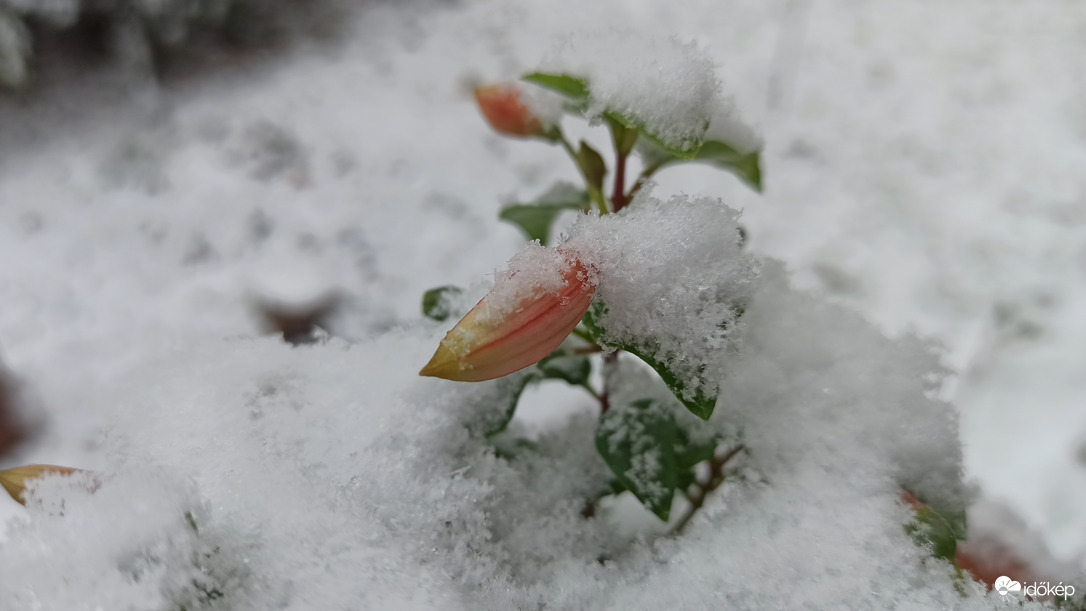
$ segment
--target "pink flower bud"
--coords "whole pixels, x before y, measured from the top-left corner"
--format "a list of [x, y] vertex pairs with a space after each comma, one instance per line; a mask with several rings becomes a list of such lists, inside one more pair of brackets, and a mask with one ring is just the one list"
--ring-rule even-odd
[[542, 136], [544, 131], [541, 121], [522, 101], [520, 89], [515, 84], [498, 84], [474, 89], [474, 94], [479, 107], [486, 119], [495, 130], [506, 135], [523, 137]]
[[483, 381], [504, 376], [534, 364], [553, 352], [575, 328], [588, 310], [596, 289], [595, 281], [588, 267], [575, 256], [555, 249], [535, 246], [536, 251], [542, 256], [534, 258], [535, 263], [552, 264], [553, 283], [538, 282], [532, 271], [514, 269], [496, 281], [494, 289], [478, 303], [448, 333], [427, 365], [420, 371], [420, 375], [459, 381]]

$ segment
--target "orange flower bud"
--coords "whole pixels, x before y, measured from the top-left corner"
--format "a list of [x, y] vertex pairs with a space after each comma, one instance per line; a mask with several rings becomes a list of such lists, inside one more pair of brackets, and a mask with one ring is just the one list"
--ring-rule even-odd
[[80, 470], [72, 468], [52, 465], [30, 465], [7, 470], [0, 471], [0, 484], [14, 500], [25, 505], [25, 500], [23, 496], [28, 481], [52, 473], [63, 475], [70, 475]]
[[[483, 381], [504, 376], [534, 364], [553, 352], [577, 326], [590, 306], [596, 287], [588, 267], [577, 258], [559, 251], [537, 247], [546, 256], [552, 256], [560, 276], [559, 286], [516, 286], [534, 280], [529, 272], [518, 276], [519, 270], [514, 270], [497, 281], [493, 290], [473, 307], [446, 335], [429, 363], [420, 371], [420, 375], [459, 381]], [[516, 296], [512, 304], [502, 303], [510, 294]]]
[[495, 130], [506, 135], [523, 137], [542, 136], [544, 131], [541, 121], [522, 101], [520, 89], [514, 84], [498, 84], [474, 89], [474, 94], [479, 107], [486, 119]]

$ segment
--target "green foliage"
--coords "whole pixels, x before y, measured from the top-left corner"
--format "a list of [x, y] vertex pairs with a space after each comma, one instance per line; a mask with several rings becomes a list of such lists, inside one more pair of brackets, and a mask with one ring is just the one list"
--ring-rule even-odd
[[422, 313], [427, 317], [437, 321], [445, 321], [453, 314], [450, 301], [464, 292], [460, 287], [449, 285], [427, 290], [423, 295], [421, 305]]
[[525, 372], [507, 387], [506, 396], [502, 399], [507, 407], [498, 420], [490, 424], [485, 433], [485, 437], [491, 437], [504, 431], [515, 415], [516, 408], [524, 391], [530, 385], [545, 380], [562, 380], [573, 386], [587, 386], [591, 371], [591, 362], [587, 356], [566, 353], [559, 349]]
[[533, 83], [552, 90], [565, 96], [575, 101], [582, 101], [587, 100], [589, 93], [586, 81], [576, 77], [558, 74], [532, 73], [523, 77], [523, 80]]
[[[656, 134], [647, 129], [643, 121], [634, 115], [620, 112], [614, 109], [604, 109], [603, 116], [611, 126], [619, 153], [626, 154], [631, 150], [637, 135], [642, 136], [651, 143], [646, 159], [646, 166], [662, 167], [673, 163], [695, 161], [702, 162], [735, 174], [747, 184], [757, 191], [762, 191], [762, 176], [759, 151], [742, 153], [740, 147], [728, 142], [701, 139], [685, 146], [675, 146], [664, 141]], [[590, 92], [590, 85], [585, 79], [563, 74], [532, 73], [523, 79], [554, 91], [568, 98], [567, 110], [573, 113], [580, 114], [584, 112]], [[702, 131], [710, 128], [707, 122]]]
[[598, 298], [592, 305], [584, 318], [583, 323], [596, 341], [602, 341], [607, 345], [630, 353], [641, 359], [656, 372], [679, 401], [692, 413], [703, 420], [708, 420], [714, 410], [717, 399], [716, 395], [709, 395], [700, 387], [689, 391], [689, 381], [683, 379], [664, 363], [656, 358], [657, 344], [652, 338], [644, 338], [639, 342], [616, 342], [607, 338], [606, 331], [599, 321], [606, 311], [606, 305]]
[[709, 140], [703, 143], [694, 160], [708, 163], [713, 166], [735, 174], [757, 192], [762, 192], [762, 176], [760, 164], [760, 153], [756, 152], [748, 153], [741, 153], [731, 146], [723, 142]]
[[674, 492], [679, 482], [679, 464], [676, 454], [679, 437], [674, 419], [659, 404], [645, 398], [627, 406], [613, 408], [602, 415], [594, 440], [598, 451], [619, 482], [664, 522], [668, 520]]
[[590, 197], [595, 201], [603, 201], [603, 184], [607, 171], [606, 165], [601, 155], [582, 139], [579, 149], [576, 154], [576, 161], [585, 179]]
[[964, 511], [940, 513], [927, 504], [914, 505], [915, 519], [905, 525], [905, 529], [918, 545], [931, 549], [933, 556], [947, 561], [954, 567], [958, 567], [956, 559], [957, 541], [966, 539], [966, 519]]
[[677, 431], [676, 457], [678, 469], [678, 490], [685, 490], [694, 484], [696, 475], [695, 466], [713, 458], [720, 441], [719, 436], [715, 434], [706, 438], [694, 438], [684, 427], [678, 426]]
[[668, 521], [675, 490], [684, 491], [695, 482], [697, 465], [712, 459], [719, 443], [718, 435], [696, 436], [682, 426], [667, 406], [653, 399], [639, 399], [627, 405], [616, 405], [602, 415], [595, 437], [597, 449], [615, 477], [611, 485], [611, 495], [627, 489], [662, 520]]
[[553, 223], [564, 210], [584, 210], [589, 207], [590, 199], [587, 191], [573, 188], [564, 188], [560, 184], [557, 188], [553, 188], [537, 200], [527, 204], [515, 204], [505, 207], [499, 215], [499, 219], [518, 226], [529, 240], [539, 240], [541, 244], [547, 244], [550, 238]]
[[483, 435], [488, 438], [492, 437], [504, 431], [512, 420], [521, 396], [526, 388], [532, 383], [540, 379], [538, 375], [533, 372], [516, 379], [509, 387], [507, 397], [504, 399], [506, 407], [501, 416], [495, 421], [489, 425]]
[[567, 355], [556, 353], [541, 360], [537, 366], [544, 379], [560, 379], [571, 385], [580, 386], [587, 384], [591, 373], [591, 363], [588, 357], [584, 355]]

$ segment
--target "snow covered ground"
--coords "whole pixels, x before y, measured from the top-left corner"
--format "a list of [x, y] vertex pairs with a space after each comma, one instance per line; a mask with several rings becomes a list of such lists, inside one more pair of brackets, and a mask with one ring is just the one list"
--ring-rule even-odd
[[[903, 534], [875, 518], [907, 513], [877, 488], [894, 452], [873, 460], [869, 475], [820, 477], [850, 463], [848, 412], [818, 394], [833, 387], [860, 406], [889, 397], [928, 416], [940, 409], [922, 376], [938, 367], [912, 339], [894, 345], [820, 299], [844, 303], [896, 338], [913, 331], [943, 343], [943, 364], [957, 373], [939, 394], [958, 409], [966, 478], [1037, 531], [1055, 557], [1084, 569], [1086, 530], [1086, 216], [1086, 9], [1073, 2], [691, 2], [476, 2], [359, 3], [333, 41], [306, 40], [247, 69], [225, 68], [119, 96], [112, 80], [72, 79], [73, 96], [52, 95], [39, 108], [0, 98], [0, 353], [23, 382], [40, 436], [0, 466], [51, 462], [118, 474], [90, 496], [49, 481], [41, 496], [65, 503], [31, 522], [16, 503], [0, 503], [9, 539], [0, 545], [0, 602], [8, 609], [196, 609], [511, 608], [544, 602], [555, 608], [737, 607], [989, 607], [1004, 600], [962, 599]], [[662, 172], [653, 196], [706, 195], [741, 209], [753, 252], [785, 262], [794, 285], [822, 296], [804, 297], [785, 289], [768, 263], [765, 314], [755, 317], [736, 398], [811, 404], [764, 420], [737, 407], [736, 417], [769, 448], [756, 465], [767, 479], [757, 501], [729, 490], [683, 538], [630, 543], [653, 522], [603, 531], [585, 526], [574, 503], [586, 482], [563, 474], [592, 471], [592, 401], [558, 390], [532, 397], [533, 419], [523, 425], [550, 453], [529, 467], [494, 457], [460, 426], [491, 389], [416, 378], [446, 327], [419, 318], [421, 292], [444, 283], [475, 287], [523, 246], [521, 234], [496, 219], [500, 202], [533, 198], [555, 179], [577, 179], [557, 147], [505, 140], [489, 130], [471, 101], [471, 84], [514, 77], [532, 69], [572, 30], [604, 24], [643, 38], [673, 35], [696, 42], [716, 63], [725, 89], [764, 136], [765, 193], [753, 194], [732, 176], [696, 165]], [[326, 322], [335, 338], [298, 349], [265, 334], [257, 303], [284, 306], [322, 299], [340, 304]], [[804, 419], [827, 438], [810, 470], [789, 471], [773, 462], [809, 450], [809, 442], [770, 441], [769, 424], [784, 428]], [[890, 431], [909, 422], [905, 413], [875, 421]]]

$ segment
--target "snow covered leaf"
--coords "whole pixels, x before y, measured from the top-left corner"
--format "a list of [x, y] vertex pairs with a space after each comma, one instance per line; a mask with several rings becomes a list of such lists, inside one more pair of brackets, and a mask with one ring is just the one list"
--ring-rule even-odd
[[695, 437], [682, 427], [677, 425], [676, 457], [678, 470], [678, 489], [684, 489], [693, 484], [696, 474], [695, 467], [699, 464], [713, 458], [720, 439], [716, 434], [708, 437], [701, 436]]
[[[714, 166], [734, 173], [756, 190], [761, 192], [760, 142], [752, 130], [733, 116], [728, 105], [721, 102], [721, 106], [694, 132], [698, 135], [677, 145], [661, 134], [646, 126], [646, 122], [633, 112], [604, 107], [602, 115], [609, 123], [641, 135], [648, 141], [647, 148], [655, 150], [649, 156], [655, 158], [646, 163], [654, 163], [658, 166], [679, 161], [702, 161]], [[584, 113], [591, 93], [591, 85], [587, 80], [566, 74], [533, 73], [522, 78], [527, 81], [534, 83], [566, 96], [571, 101], [566, 110], [578, 114]]]
[[598, 451], [621, 484], [662, 520], [668, 521], [673, 495], [679, 480], [679, 465], [676, 454], [676, 445], [679, 440], [675, 420], [658, 404], [650, 399], [643, 399], [626, 406], [615, 406], [601, 417], [595, 436], [595, 443]]
[[545, 245], [550, 239], [551, 227], [560, 214], [566, 210], [587, 210], [590, 201], [587, 191], [570, 187], [565, 183], [552, 188], [535, 201], [527, 204], [513, 204], [502, 209], [499, 218], [519, 227], [529, 240], [536, 240]]
[[[524, 80], [534, 83], [566, 96], [571, 101], [566, 109], [576, 114], [583, 114], [590, 92], [590, 88], [587, 80], [565, 74], [534, 73], [524, 76]], [[697, 146], [678, 147], [669, 145], [657, 134], [646, 128], [645, 122], [632, 114], [608, 108], [601, 113], [608, 121], [634, 131], [648, 138], [672, 156], [684, 159], [693, 159], [697, 151]], [[709, 127], [707, 122], [705, 128]]]
[[669, 368], [666, 363], [656, 357], [657, 349], [654, 341], [649, 337], [637, 342], [615, 342], [606, 340], [606, 331], [601, 325], [599, 321], [606, 311], [606, 305], [601, 301], [597, 301], [587, 312], [583, 322], [595, 340], [601, 341], [607, 346], [625, 351], [638, 357], [652, 368], [660, 377], [675, 396], [691, 413], [704, 420], [708, 420], [714, 410], [717, 399], [716, 395], [709, 395], [699, 386], [691, 389], [689, 383]]
[[440, 322], [449, 318], [452, 314], [452, 306], [451, 301], [463, 293], [463, 289], [451, 285], [447, 285], [428, 290], [424, 293], [422, 299], [422, 313], [427, 317]]
[[51, 465], [30, 465], [21, 467], [0, 471], [0, 484], [14, 500], [25, 505], [26, 501], [24, 495], [28, 481], [50, 474], [67, 475], [78, 473], [78, 469], [68, 467]]
[[620, 125], [641, 135], [670, 155], [682, 160], [691, 160], [696, 158], [701, 144], [697, 141], [691, 145], [683, 147], [674, 146], [667, 143], [657, 134], [647, 129], [643, 121], [632, 115], [607, 110], [604, 115], [608, 121]]
[[483, 381], [504, 376], [534, 364], [555, 350], [579, 323], [590, 305], [596, 290], [596, 284], [588, 268], [573, 254], [556, 249], [531, 245], [511, 261], [509, 270], [497, 278], [494, 288], [465, 315], [444, 338], [429, 363], [420, 371], [420, 375], [459, 381]]
[[906, 531], [918, 545], [930, 548], [934, 557], [945, 560], [956, 567], [957, 541], [966, 539], [965, 512], [944, 515], [921, 501], [908, 491], [903, 491], [901, 497], [903, 502], [909, 505], [915, 511], [915, 519], [905, 526]]

